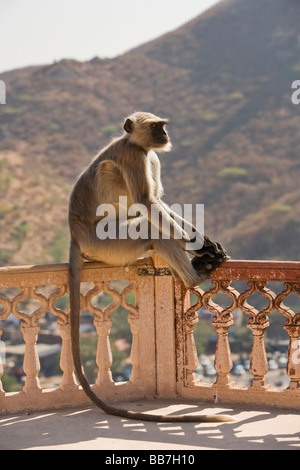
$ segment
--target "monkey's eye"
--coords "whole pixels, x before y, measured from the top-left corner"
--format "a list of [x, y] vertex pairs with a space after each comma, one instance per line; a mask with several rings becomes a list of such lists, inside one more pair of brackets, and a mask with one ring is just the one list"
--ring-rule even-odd
[[152, 128], [156, 128], [157, 126], [156, 122], [155, 124], [154, 122], [151, 126]]

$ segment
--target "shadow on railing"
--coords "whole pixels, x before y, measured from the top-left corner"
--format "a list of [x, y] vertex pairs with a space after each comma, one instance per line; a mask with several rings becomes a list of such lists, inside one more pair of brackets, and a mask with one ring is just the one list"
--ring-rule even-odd
[[[199, 287], [187, 290], [181, 282], [174, 282], [162, 260], [155, 255], [127, 267], [112, 267], [98, 263], [86, 263], [83, 270], [82, 283], [87, 283], [81, 295], [81, 310], [85, 309], [93, 315], [97, 338], [96, 362], [98, 371], [93, 388], [103, 399], [111, 401], [124, 401], [138, 398], [158, 396], [162, 398], [179, 396], [202, 400], [216, 400], [240, 403], [257, 403], [296, 408], [300, 408], [300, 314], [285, 305], [284, 300], [293, 293], [300, 295], [300, 262], [228, 261], [211, 276], [212, 287]], [[21, 392], [5, 393], [1, 381], [5, 367], [5, 354], [0, 363], [0, 412], [6, 412], [80, 405], [89, 402], [75, 380], [71, 351], [69, 313], [67, 306], [58, 308], [59, 301], [68, 293], [68, 264], [56, 265], [0, 268], [0, 322], [0, 339], [5, 336], [5, 320], [12, 317], [19, 322], [25, 346], [25, 350], [22, 364], [25, 375], [24, 387]], [[287, 373], [290, 379], [289, 387], [284, 390], [270, 388], [265, 377], [268, 367], [264, 342], [264, 333], [275, 309], [286, 318], [285, 329], [290, 337], [287, 361]], [[41, 319], [49, 314], [56, 317], [61, 339], [60, 365], [62, 376], [59, 387], [55, 389], [42, 389], [39, 378], [40, 362], [37, 346]], [[250, 387], [235, 386], [229, 375], [232, 365], [228, 332], [233, 323], [233, 313], [237, 308], [248, 316], [248, 326], [253, 336], [250, 371], [254, 378]], [[111, 375], [112, 355], [109, 338], [112, 325], [111, 314], [121, 305], [129, 312], [128, 318], [132, 339], [130, 358], [133, 372], [128, 382], [115, 383]], [[213, 314], [212, 323], [218, 335], [215, 357], [216, 380], [214, 384], [207, 384], [197, 380], [194, 371], [199, 364], [194, 339], [194, 327], [198, 320], [198, 311], [204, 307]], [[248, 298], [256, 292], [268, 303], [260, 309], [248, 304]], [[219, 305], [211, 298], [220, 292], [230, 299], [230, 305], [225, 307]], [[104, 293], [109, 294], [113, 300], [104, 307], [96, 300]], [[234, 281], [247, 281], [248, 285], [239, 290]], [[31, 299], [33, 307], [29, 313], [24, 306]], [[125, 280], [119, 289], [110, 282]], [[196, 297], [196, 304], [190, 306], [190, 293]], [[269, 287], [267, 283], [278, 283], [279, 289]], [[127, 300], [130, 294], [134, 294], [134, 303]]]

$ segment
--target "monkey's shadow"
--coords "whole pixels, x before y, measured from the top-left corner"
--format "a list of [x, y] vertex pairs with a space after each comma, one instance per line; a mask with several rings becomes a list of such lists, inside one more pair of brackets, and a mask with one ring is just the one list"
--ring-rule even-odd
[[[93, 406], [81, 408], [43, 412], [36, 412], [29, 415], [9, 415], [0, 417], [0, 436], [0, 450], [39, 449], [56, 449], [86, 450], [90, 449], [109, 450], [195, 450], [199, 449], [264, 450], [288, 450], [300, 448], [300, 432], [285, 434], [272, 434], [273, 430], [271, 421], [280, 416], [285, 420], [291, 412], [284, 412], [276, 410], [252, 409], [248, 407], [221, 408], [214, 406], [187, 404], [173, 413], [199, 413], [212, 414], [225, 413], [234, 416], [238, 421], [227, 423], [161, 423], [136, 421], [108, 415]], [[159, 413], [173, 402], [148, 401], [132, 403], [130, 409], [138, 411], [150, 411], [154, 413]], [[265, 435], [260, 431], [261, 426], [269, 432]]]

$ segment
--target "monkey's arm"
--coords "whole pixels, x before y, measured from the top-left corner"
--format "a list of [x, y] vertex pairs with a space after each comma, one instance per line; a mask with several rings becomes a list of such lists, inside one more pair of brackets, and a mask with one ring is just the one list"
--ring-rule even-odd
[[184, 230], [184, 231], [188, 233], [189, 237], [189, 242], [186, 247], [186, 251], [193, 251], [201, 249], [203, 247], [204, 239], [204, 234], [201, 234], [192, 223], [189, 222], [171, 209], [166, 203], [161, 200], [160, 199], [160, 203], [169, 216], [173, 218]]
[[122, 171], [124, 180], [129, 194], [134, 203], [142, 204], [145, 208], [145, 211], [141, 210], [143, 216], [148, 219], [152, 226], [153, 226], [161, 233], [166, 235], [166, 237], [170, 236], [177, 239], [180, 244], [184, 244], [190, 241], [189, 236], [175, 220], [170, 215], [161, 204], [160, 200], [154, 196], [153, 191], [154, 183], [151, 172], [151, 168], [145, 157], [144, 160], [139, 154], [139, 159], [133, 163], [135, 163], [134, 168], [131, 162], [126, 162]]
[[150, 164], [153, 182], [154, 182], [153, 187], [153, 193], [156, 198], [160, 200], [163, 195], [164, 192], [161, 180], [161, 166], [160, 161], [158, 157], [154, 151], [150, 151], [148, 154], [148, 158], [150, 159]]
[[[176, 213], [170, 209], [170, 208], [166, 203], [162, 201], [163, 192], [163, 187], [161, 181], [161, 166], [160, 161], [157, 155], [153, 150], [147, 155], [150, 160], [152, 177], [153, 178], [154, 186], [153, 194], [157, 199], [160, 206], [161, 210], [165, 212], [165, 216], [169, 219], [171, 217], [183, 230], [185, 234], [186, 242], [189, 244], [194, 238], [195, 240], [192, 244], [194, 249], [200, 249], [203, 245], [203, 234], [201, 234], [196, 230], [195, 226], [184, 219]], [[189, 251], [189, 246], [187, 246], [185, 251]]]

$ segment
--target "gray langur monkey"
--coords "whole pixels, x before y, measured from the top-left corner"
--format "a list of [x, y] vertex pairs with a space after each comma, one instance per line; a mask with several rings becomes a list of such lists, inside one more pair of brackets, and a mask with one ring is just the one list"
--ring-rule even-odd
[[[172, 211], [161, 199], [163, 191], [160, 174], [160, 162], [154, 150], [168, 150], [172, 147], [164, 126], [169, 122], [150, 113], [136, 112], [126, 119], [124, 125], [125, 134], [114, 140], [97, 155], [79, 177], [75, 184], [70, 198], [69, 211], [69, 224], [71, 238], [69, 264], [69, 279], [72, 351], [76, 375], [85, 392], [92, 401], [106, 413], [132, 419], [165, 422], [217, 422], [232, 421], [231, 417], [222, 415], [214, 416], [199, 415], [189, 416], [177, 415], [167, 416], [153, 415], [120, 409], [106, 404], [93, 392], [84, 374], [81, 362], [79, 339], [80, 311], [80, 280], [84, 259], [101, 261], [111, 265], [127, 265], [132, 263], [148, 250], [155, 250], [168, 264], [174, 277], [182, 280], [187, 287], [198, 285], [206, 279], [212, 271], [229, 258], [222, 246], [197, 233], [196, 228], [187, 223], [191, 227], [194, 234], [202, 237], [203, 247], [189, 252], [195, 256], [192, 260], [184, 249], [191, 238], [182, 228], [181, 223], [183, 219]], [[113, 238], [99, 239], [96, 232], [96, 227], [101, 217], [96, 215], [98, 207], [102, 204], [110, 204], [115, 207], [117, 222], [122, 209], [119, 205], [120, 196], [126, 196], [129, 205], [138, 204], [147, 209], [140, 216], [146, 217], [149, 226], [156, 223], [159, 235], [158, 239], [127, 239]], [[169, 240], [162, 237], [164, 221], [170, 223], [171, 231]], [[155, 211], [159, 212], [161, 218], [152, 218]], [[173, 238], [176, 231], [182, 234], [181, 238]], [[125, 222], [130, 225], [132, 219]]]

